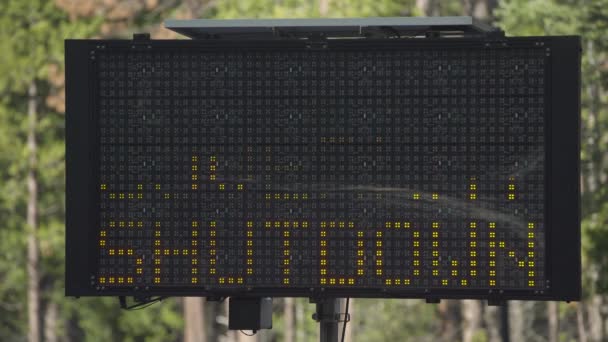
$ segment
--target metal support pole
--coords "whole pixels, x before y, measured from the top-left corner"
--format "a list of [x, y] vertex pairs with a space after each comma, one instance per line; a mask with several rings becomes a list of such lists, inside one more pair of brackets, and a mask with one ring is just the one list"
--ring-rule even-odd
[[502, 342], [510, 342], [509, 311], [508, 302], [505, 302], [500, 308], [500, 322], [501, 320], [500, 329], [501, 327], [500, 332]]
[[341, 320], [340, 315], [341, 304], [344, 299], [336, 298], [326, 298], [328, 299], [323, 299], [316, 303], [316, 314], [312, 317], [320, 323], [320, 342], [338, 342], [339, 327], [338, 324]]

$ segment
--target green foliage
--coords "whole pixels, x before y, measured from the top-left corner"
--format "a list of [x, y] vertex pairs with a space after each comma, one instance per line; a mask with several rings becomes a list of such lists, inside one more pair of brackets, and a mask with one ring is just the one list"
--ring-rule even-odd
[[[27, 334], [25, 253], [27, 236], [24, 222], [26, 201], [25, 177], [28, 153], [25, 144], [27, 125], [27, 88], [33, 81], [38, 87], [39, 118], [37, 136], [39, 142], [38, 167], [40, 222], [38, 237], [40, 242], [43, 304], [56, 303], [59, 307], [59, 338], [67, 338], [68, 331], [72, 341], [168, 341], [181, 339], [183, 324], [179, 304], [171, 299], [143, 310], [133, 312], [120, 310], [115, 298], [76, 299], [63, 297], [64, 258], [65, 175], [64, 164], [64, 116], [44, 105], [44, 98], [56, 89], [49, 72], [52, 67], [63, 68], [65, 38], [84, 38], [96, 35], [105, 22], [102, 16], [85, 17], [68, 14], [56, 7], [56, 0], [2, 0], [0, 4], [0, 142], [0, 272], [0, 340], [15, 341], [24, 340]], [[582, 160], [584, 193], [583, 198], [583, 248], [585, 288], [587, 294], [608, 293], [608, 188], [607, 184], [608, 108], [607, 90], [608, 84], [608, 0], [501, 0], [497, 11], [498, 25], [510, 35], [543, 35], [580, 34], [583, 38], [583, 103]], [[357, 341], [410, 341], [435, 340], [440, 329], [435, 306], [417, 301], [356, 299], [354, 303], [352, 327]], [[211, 18], [270, 18], [321, 17], [320, 0], [221, 0], [210, 3], [210, 8], [203, 16]], [[351, 17], [417, 15], [422, 14], [415, 6], [416, 0], [329, 0], [326, 16], [331, 17]], [[299, 341], [316, 340], [318, 325], [310, 318], [315, 308], [306, 299], [296, 299], [296, 336]], [[166, 13], [186, 2], [182, 1], [159, 0], [155, 7], [135, 13], [129, 31], [158, 24]], [[575, 309], [570, 306], [562, 306], [560, 314], [569, 333], [563, 333], [562, 338], [571, 340], [574, 336]], [[441, 15], [461, 15], [463, 0], [439, 1]], [[275, 328], [268, 335], [279, 341], [284, 335], [281, 308], [275, 310]], [[536, 305], [531, 315], [543, 318], [545, 306]], [[485, 341], [488, 337], [484, 330], [474, 336], [475, 341]], [[547, 323], [540, 318], [533, 325], [544, 327]]]
[[145, 341], [158, 342], [175, 340], [180, 336], [183, 325], [181, 314], [174, 300], [168, 299], [141, 310], [127, 311], [119, 309], [117, 298], [89, 298], [75, 299], [71, 298], [65, 300], [68, 307], [67, 316], [78, 321], [79, 327], [84, 333], [84, 341]]
[[354, 327], [357, 339], [363, 341], [411, 341], [432, 340], [439, 339], [432, 337], [438, 329], [438, 322], [435, 310], [437, 306], [427, 304], [422, 300], [411, 301], [395, 299], [388, 300], [368, 299], [357, 299], [355, 302], [355, 311], [352, 323]]

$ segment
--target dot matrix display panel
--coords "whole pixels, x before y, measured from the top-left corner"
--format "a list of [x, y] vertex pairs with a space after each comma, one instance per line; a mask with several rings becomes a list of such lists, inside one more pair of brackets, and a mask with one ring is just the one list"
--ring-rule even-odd
[[319, 45], [297, 40], [265, 41], [138, 41], [66, 40], [66, 294], [74, 296], [126, 295], [141, 296], [255, 296], [376, 297], [579, 300], [580, 296], [580, 206], [579, 202], [580, 44], [579, 37], [525, 37], [495, 41], [480, 39], [339, 39]]
[[234, 50], [201, 51], [180, 49], [147, 52], [111, 50], [98, 53], [96, 74], [99, 132], [99, 209], [96, 284], [101, 287], [310, 287], [502, 289], [538, 290], [545, 287], [545, 150], [547, 59], [544, 49], [532, 47], [503, 49], [464, 46], [447, 49], [361, 49], [318, 51]]

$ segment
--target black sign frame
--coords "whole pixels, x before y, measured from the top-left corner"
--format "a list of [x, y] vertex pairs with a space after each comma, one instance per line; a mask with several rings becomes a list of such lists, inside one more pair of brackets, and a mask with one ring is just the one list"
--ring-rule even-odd
[[369, 297], [438, 299], [442, 298], [504, 300], [579, 300], [581, 296], [580, 201], [580, 76], [581, 44], [578, 36], [528, 37], [493, 39], [470, 39], [466, 38], [393, 40], [389, 39], [345, 39], [325, 42], [321, 49], [373, 48], [400, 45], [410, 48], [423, 47], [442, 48], [467, 45], [492, 49], [503, 49], [520, 45], [538, 44], [544, 47], [550, 60], [549, 71], [550, 78], [546, 141], [546, 205], [547, 287], [545, 291], [490, 290], [431, 288], [426, 289], [317, 287], [313, 288], [248, 288], [196, 287], [112, 288], [100, 290], [95, 279], [96, 227], [99, 221], [98, 198], [99, 135], [95, 113], [95, 83], [93, 77], [97, 51], [109, 48], [146, 51], [179, 48], [212, 49], [308, 49], [316, 47], [303, 40], [286, 41], [194, 40], [139, 41], [119, 40], [66, 40], [66, 287], [66, 296], [216, 296], [324, 297]]

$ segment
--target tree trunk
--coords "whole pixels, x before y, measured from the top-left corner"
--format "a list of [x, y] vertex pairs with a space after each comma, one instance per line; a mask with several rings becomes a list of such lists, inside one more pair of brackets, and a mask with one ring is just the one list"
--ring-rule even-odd
[[440, 0], [416, 0], [416, 7], [420, 13], [424, 16], [437, 16], [441, 15], [441, 4]]
[[56, 302], [50, 301], [47, 306], [45, 313], [44, 324], [44, 342], [57, 342], [58, 340], [57, 328], [58, 314], [58, 307]]
[[594, 294], [586, 304], [587, 309], [589, 326], [588, 335], [590, 341], [594, 342], [598, 342], [603, 341], [604, 334], [603, 327], [603, 321], [601, 313], [602, 299], [600, 295]]
[[506, 342], [508, 341], [502, 341], [499, 328], [501, 324], [499, 318], [499, 310], [497, 306], [486, 306], [484, 312], [484, 324], [486, 328], [488, 335], [488, 342]]
[[558, 303], [550, 300], [547, 304], [548, 329], [548, 342], [558, 342], [559, 338], [559, 310]]
[[330, 0], [319, 0], [319, 13], [320, 17], [327, 17], [327, 16], [329, 12], [329, 4]]
[[183, 299], [184, 317], [184, 342], [205, 342], [206, 340], [205, 318], [204, 311], [204, 299], [200, 297], [186, 297]]
[[480, 301], [474, 300], [461, 300], [462, 318], [462, 324], [463, 342], [471, 342], [474, 340], [474, 336], [478, 333], [481, 327], [481, 321], [482, 317], [481, 313], [482, 309]]
[[459, 315], [458, 311], [459, 307], [458, 301], [452, 300], [443, 300], [438, 304], [438, 309], [441, 323], [440, 332], [440, 339], [443, 341], [451, 341], [460, 340], [460, 337], [458, 335]]
[[288, 297], [284, 299], [284, 318], [285, 322], [284, 337], [284, 341], [289, 342], [294, 342], [295, 338], [295, 331], [294, 327], [295, 323], [294, 316], [294, 298]]
[[493, 14], [494, 9], [498, 6], [498, 0], [462, 0], [463, 14], [469, 16], [482, 20], [489, 23], [493, 22], [494, 19]]
[[[209, 317], [208, 323], [206, 326], [208, 330], [207, 335], [209, 341], [218, 341], [224, 330], [223, 313], [222, 314], [223, 303], [211, 301], [212, 302], [206, 302], [205, 309], [205, 313], [206, 317]], [[227, 317], [225, 322], [227, 324]]]
[[29, 342], [36, 342], [40, 341], [40, 294], [39, 282], [40, 278], [39, 271], [39, 247], [37, 235], [38, 229], [38, 210], [37, 206], [38, 198], [38, 184], [36, 172], [37, 164], [37, 143], [36, 139], [37, 121], [37, 86], [33, 80], [28, 87], [28, 126], [27, 141], [28, 159], [27, 184], [28, 197], [27, 202], [26, 224], [28, 233], [27, 244], [27, 270], [28, 280], [27, 289], [28, 311], [28, 338]]
[[508, 301], [509, 311], [509, 334], [510, 340], [515, 341], [525, 341], [524, 330], [524, 309], [522, 301]]
[[[355, 327], [352, 323], [353, 322], [349, 322], [346, 327], [345, 337], [344, 341], [348, 342], [352, 342], [354, 334], [353, 331]], [[354, 307], [355, 302], [354, 298], [350, 298], [349, 303], [349, 313], [351, 318], [355, 316], [354, 315], [355, 311], [354, 312], [355, 305]]]
[[577, 321], [578, 341], [581, 342], [587, 342], [587, 334], [585, 326], [584, 317], [583, 304], [584, 303], [581, 302], [577, 303], [577, 310], [576, 308], [577, 316]]

